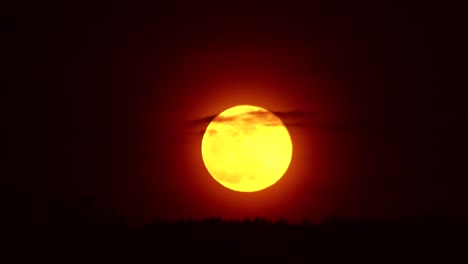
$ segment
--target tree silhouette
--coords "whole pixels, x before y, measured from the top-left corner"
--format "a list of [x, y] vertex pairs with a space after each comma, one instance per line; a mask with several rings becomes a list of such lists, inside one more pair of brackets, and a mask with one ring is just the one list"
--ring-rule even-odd
[[[4, 237], [10, 240], [10, 253], [26, 256], [20, 252], [35, 252], [47, 262], [52, 262], [67, 259], [67, 262], [89, 262], [91, 258], [98, 262], [123, 261], [135, 263], [170, 258], [176, 262], [185, 260], [211, 262], [279, 262], [298, 261], [307, 262], [321, 260], [348, 261], [354, 257], [358, 259], [391, 260], [397, 261], [400, 257], [409, 255], [418, 260], [433, 260], [442, 256], [444, 261], [450, 262], [450, 258], [464, 257], [465, 247], [460, 243], [468, 234], [466, 217], [452, 218], [442, 214], [431, 214], [395, 221], [351, 221], [334, 216], [324, 219], [323, 223], [313, 224], [306, 219], [300, 224], [289, 224], [287, 218], [274, 221], [262, 217], [246, 218], [240, 220], [224, 220], [219, 216], [196, 221], [188, 219], [172, 222], [158, 221], [130, 228], [119, 214], [114, 211], [102, 209], [89, 198], [68, 201], [57, 201], [49, 210], [46, 221], [32, 225], [25, 221], [9, 222], [10, 235]], [[20, 217], [28, 216], [28, 213], [20, 213]]]

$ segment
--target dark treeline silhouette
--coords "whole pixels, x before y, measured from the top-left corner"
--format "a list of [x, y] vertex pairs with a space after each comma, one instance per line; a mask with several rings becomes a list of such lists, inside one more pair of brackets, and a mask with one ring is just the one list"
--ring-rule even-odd
[[[4, 237], [7, 243], [5, 249], [13, 262], [29, 263], [32, 259], [36, 262], [45, 261], [49, 263], [183, 263], [187, 262], [218, 263], [310, 263], [316, 261], [338, 262], [353, 261], [378, 263], [413, 262], [418, 263], [429, 260], [444, 263], [458, 262], [466, 258], [468, 230], [466, 217], [451, 217], [441, 214], [432, 214], [392, 221], [363, 221], [344, 219], [334, 216], [329, 218], [318, 224], [311, 223], [306, 220], [299, 224], [291, 224], [285, 219], [274, 221], [258, 217], [250, 219], [234, 220], [225, 220], [220, 217], [207, 218], [202, 220], [193, 220], [187, 219], [174, 222], [156, 221], [149, 224], [130, 226], [116, 213], [98, 208], [89, 198], [73, 202], [58, 203], [50, 207], [42, 219], [28, 221], [29, 214], [23, 213], [18, 215], [18, 221], [11, 221], [15, 217], [10, 215], [10, 221], [3, 223]], [[22, 211], [16, 207], [15, 212]]]

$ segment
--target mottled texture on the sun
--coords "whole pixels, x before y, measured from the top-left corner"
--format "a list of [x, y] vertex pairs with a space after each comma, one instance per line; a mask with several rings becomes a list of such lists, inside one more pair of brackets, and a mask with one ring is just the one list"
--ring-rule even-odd
[[244, 192], [255, 192], [266, 188], [277, 182], [285, 173], [291, 161], [292, 153], [292, 143], [288, 131], [279, 118], [264, 108], [247, 105], [240, 105], [228, 109], [217, 115], [207, 127], [202, 142], [202, 156], [206, 167], [215, 180], [224, 186], [232, 190]]

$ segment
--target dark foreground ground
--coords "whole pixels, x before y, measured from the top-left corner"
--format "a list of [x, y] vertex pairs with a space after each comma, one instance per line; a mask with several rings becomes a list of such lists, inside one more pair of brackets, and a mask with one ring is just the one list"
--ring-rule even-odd
[[47, 223], [27, 225], [13, 224], [3, 237], [7, 242], [3, 247], [9, 260], [2, 263], [315, 263], [319, 262], [392, 263], [464, 263], [468, 258], [468, 231], [466, 218], [453, 219], [434, 215], [429, 215], [399, 221], [381, 222], [347, 221], [335, 218], [327, 220], [320, 224], [289, 224], [285, 221], [271, 222], [261, 219], [253, 219], [236, 222], [227, 222], [217, 218], [207, 219], [203, 221], [183, 221], [176, 223], [157, 222], [137, 228], [129, 228], [116, 218], [104, 223], [93, 223], [84, 218], [65, 219], [60, 217]]

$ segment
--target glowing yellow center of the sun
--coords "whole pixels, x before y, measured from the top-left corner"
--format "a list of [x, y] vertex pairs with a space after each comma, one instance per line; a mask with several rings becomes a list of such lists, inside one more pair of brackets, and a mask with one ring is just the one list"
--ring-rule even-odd
[[287, 129], [278, 117], [264, 108], [247, 105], [241, 105], [227, 109], [215, 117], [207, 127], [202, 140], [202, 156], [205, 166], [214, 179], [224, 186], [235, 191], [248, 192], [255, 192], [266, 188], [277, 182], [285, 173], [290, 163], [292, 156], [292, 142]]

